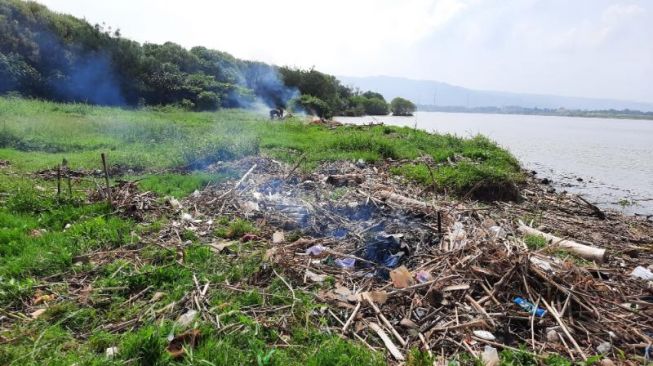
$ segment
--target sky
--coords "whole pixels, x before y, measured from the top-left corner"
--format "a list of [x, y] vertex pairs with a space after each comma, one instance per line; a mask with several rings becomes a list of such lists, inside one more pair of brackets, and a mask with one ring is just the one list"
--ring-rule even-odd
[[335, 75], [358, 76], [384, 75], [438, 81], [476, 89], [618, 99], [653, 102], [653, 0], [318, 0], [183, 0], [37, 0], [53, 10], [85, 18], [92, 23], [104, 23], [120, 30], [123, 36], [141, 42], [161, 43], [171, 41], [188, 48], [199, 45], [224, 51], [240, 58], [306, 68], [311, 67]]

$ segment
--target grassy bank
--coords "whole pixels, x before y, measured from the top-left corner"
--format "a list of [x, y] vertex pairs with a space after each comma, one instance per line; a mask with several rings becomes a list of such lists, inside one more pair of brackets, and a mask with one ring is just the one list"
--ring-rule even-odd
[[[306, 294], [293, 291], [264, 259], [268, 244], [256, 241], [239, 243], [217, 254], [192, 232], [179, 232], [170, 245], [161, 229], [174, 218], [169, 212], [143, 223], [115, 215], [102, 203], [88, 204], [86, 191], [96, 188], [92, 181], [76, 181], [71, 196], [55, 197], [56, 182], [31, 175], [36, 171], [57, 165], [65, 158], [73, 169], [98, 169], [100, 152], [108, 153], [110, 164], [121, 166], [126, 178], [141, 180], [140, 189], [181, 197], [212, 182], [221, 181], [237, 175], [208, 173], [202, 169], [213, 162], [263, 154], [291, 163], [302, 162], [299, 168], [307, 171], [324, 161], [361, 159], [371, 162], [406, 159], [406, 163], [396, 163], [395, 173], [439, 189], [464, 194], [481, 182], [512, 184], [520, 180], [519, 166], [513, 157], [484, 138], [465, 139], [388, 126], [328, 128], [295, 120], [274, 123], [247, 111], [230, 110], [211, 113], [191, 113], [173, 109], [137, 111], [0, 98], [0, 160], [6, 160], [0, 171], [0, 354], [0, 364], [31, 365], [156, 365], [181, 364], [230, 365], [384, 365], [384, 354], [370, 351], [364, 344], [342, 339], [325, 307]], [[219, 314], [220, 329], [203, 318], [183, 327], [175, 326], [176, 314], [182, 313], [191, 293], [204, 284], [208, 289], [206, 302], [211, 313]], [[217, 240], [233, 240], [246, 233], [259, 234], [255, 224], [227, 215], [216, 219], [215, 232], [207, 234]], [[191, 327], [201, 332], [201, 342], [181, 359], [173, 360], [165, 351], [168, 334], [178, 334]], [[425, 354], [416, 351], [408, 358], [411, 365], [430, 364]], [[118, 356], [104, 357], [106, 348], [118, 347]], [[461, 361], [474, 362], [469, 356], [461, 355]], [[32, 313], [36, 309], [46, 309], [40, 314]]]
[[183, 167], [192, 170], [201, 170], [207, 165], [220, 160], [229, 160], [260, 153], [291, 163], [302, 161], [300, 169], [309, 170], [320, 162], [345, 159], [375, 162], [385, 159], [414, 159], [427, 156], [429, 163], [408, 163], [397, 168], [395, 172], [429, 185], [435, 184], [439, 189], [463, 195], [480, 183], [498, 188], [521, 180], [518, 162], [508, 153], [483, 137], [464, 139], [449, 135], [434, 135], [412, 129], [387, 126], [328, 128], [316, 125], [307, 125], [300, 119], [272, 123], [263, 116], [240, 110], [226, 110], [215, 113], [195, 113], [172, 109], [132, 111], [110, 108], [2, 98], [0, 102], [0, 159], [10, 160], [17, 170], [32, 171], [55, 166], [65, 157], [74, 168], [99, 168], [99, 152], [108, 152], [110, 163], [140, 171], [151, 171]]

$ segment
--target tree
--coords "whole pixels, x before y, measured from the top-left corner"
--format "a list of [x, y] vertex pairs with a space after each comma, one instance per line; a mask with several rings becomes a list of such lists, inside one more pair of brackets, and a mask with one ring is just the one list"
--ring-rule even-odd
[[361, 95], [369, 99], [371, 99], [376, 98], [374, 99], [379, 99], [385, 102], [385, 99], [382, 94], [376, 92], [370, 91], [368, 91], [364, 93]]
[[366, 115], [387, 115], [389, 111], [388, 105], [383, 99], [375, 98], [365, 98], [363, 104]]
[[332, 111], [327, 103], [319, 98], [309, 95], [303, 95], [299, 98], [295, 99], [291, 102], [291, 106], [293, 110], [298, 111], [302, 111], [308, 114], [316, 115], [322, 118], [331, 118], [333, 115]]
[[410, 101], [406, 99], [400, 97], [396, 97], [391, 101], [390, 106], [393, 115], [398, 116], [412, 116], [414, 111], [416, 110], [416, 106]]

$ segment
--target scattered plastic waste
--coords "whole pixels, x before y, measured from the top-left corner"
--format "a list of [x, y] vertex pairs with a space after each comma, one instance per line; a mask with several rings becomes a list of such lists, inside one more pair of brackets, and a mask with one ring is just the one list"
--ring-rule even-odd
[[524, 310], [531, 314], [533, 314], [538, 317], [543, 317], [546, 313], [547, 311], [536, 306], [530, 302], [520, 297], [514, 297], [513, 302], [519, 306]]
[[339, 258], [335, 260], [336, 265], [337, 265], [342, 268], [349, 269], [355, 268], [354, 267], [355, 263], [355, 259], [353, 258]]
[[473, 333], [476, 337], [492, 341], [496, 340], [496, 338], [491, 332], [483, 330], [474, 330]]
[[432, 274], [426, 271], [420, 271], [415, 274], [415, 276], [416, 280], [420, 283], [424, 283], [432, 280], [433, 279]]
[[488, 366], [495, 366], [500, 364], [500, 361], [497, 349], [489, 345], [486, 345], [481, 355], [481, 359], [483, 363], [483, 365]]
[[190, 325], [195, 318], [198, 313], [196, 310], [192, 309], [185, 313], [180, 316], [177, 321], [177, 325], [181, 327], [186, 327]]
[[273, 233], [272, 240], [274, 244], [278, 244], [284, 241], [285, 240], [285, 236], [283, 231], [277, 231]]
[[402, 258], [404, 253], [400, 251], [400, 253], [388, 256], [388, 257], [384, 259], [383, 264], [384, 265], [391, 268], [396, 267], [399, 263], [400, 259]]
[[546, 338], [548, 342], [554, 343], [558, 343], [560, 340], [559, 335], [558, 337], [558, 332], [554, 329], [549, 328], [546, 333]]
[[631, 273], [631, 277], [646, 280], [652, 281], [653, 279], [653, 272], [650, 270], [644, 267], [640, 266], [637, 266]]
[[597, 349], [598, 353], [602, 354], [606, 354], [610, 352], [612, 348], [612, 344], [609, 342], [604, 342], [597, 346]]
[[489, 228], [490, 231], [496, 239], [497, 238], [502, 239], [506, 237], [507, 235], [506, 231], [501, 227], [496, 225]]
[[462, 248], [466, 245], [467, 241], [467, 234], [462, 223], [460, 222], [454, 222], [453, 229], [450, 236], [451, 244], [451, 249], [457, 249]]
[[173, 209], [178, 210], [182, 208], [182, 206], [180, 202], [175, 198], [171, 196], [166, 197], [166, 198], [170, 205]]
[[414, 284], [414, 282], [411, 273], [404, 265], [400, 267], [393, 270], [389, 273], [393, 283], [394, 287], [399, 288], [405, 288], [410, 286]]
[[362, 255], [364, 258], [372, 262], [380, 264], [386, 267], [393, 268], [397, 267], [400, 263], [403, 256], [408, 254], [408, 247], [402, 244], [400, 240], [403, 236], [399, 234], [390, 235], [386, 234], [380, 234], [375, 237], [374, 240], [367, 244], [365, 251]]
[[308, 255], [313, 256], [317, 256], [323, 253], [326, 249], [325, 247], [319, 244], [317, 244], [306, 249], [305, 253]]
[[108, 358], [113, 358], [118, 355], [119, 351], [117, 347], [110, 347], [105, 349], [105, 356]]

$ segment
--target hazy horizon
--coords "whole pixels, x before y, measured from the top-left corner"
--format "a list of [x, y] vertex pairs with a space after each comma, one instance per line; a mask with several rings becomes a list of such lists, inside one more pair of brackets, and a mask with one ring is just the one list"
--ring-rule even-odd
[[295, 0], [283, 0], [272, 3], [259, 0], [220, 3], [198, 0], [183, 1], [117, 0], [110, 2], [90, 2], [83, 0], [37, 0], [53, 10], [84, 18], [93, 23], [103, 23], [120, 29], [123, 36], [141, 42], [174, 42], [188, 48], [201, 45], [230, 53], [237, 57], [282, 65], [313, 67], [330, 74], [360, 77], [381, 75], [442, 82], [473, 89], [592, 98], [601, 98], [653, 103], [653, 23], [650, 18], [653, 11], [653, 2], [596, 0], [562, 1], [523, 0], [507, 2], [496, 0], [414, 0], [402, 2], [365, 0], [349, 3], [342, 0], [308, 3]]

